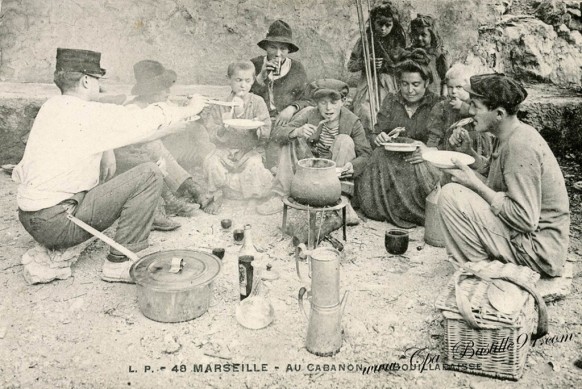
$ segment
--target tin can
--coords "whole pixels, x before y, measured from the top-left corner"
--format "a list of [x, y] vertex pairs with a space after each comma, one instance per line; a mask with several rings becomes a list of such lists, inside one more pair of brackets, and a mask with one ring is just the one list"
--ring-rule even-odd
[[248, 297], [251, 293], [254, 279], [254, 265], [253, 267], [254, 256], [244, 255], [239, 257], [239, 279], [240, 299], [241, 301]]

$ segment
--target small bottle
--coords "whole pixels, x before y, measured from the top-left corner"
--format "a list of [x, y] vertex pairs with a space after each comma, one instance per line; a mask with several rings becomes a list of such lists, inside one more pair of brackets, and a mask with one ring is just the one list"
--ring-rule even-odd
[[242, 255], [244, 256], [239, 256], [239, 283], [240, 299], [241, 301], [248, 297], [252, 291], [252, 287], [254, 282], [254, 275], [253, 256]]
[[[243, 258], [251, 257], [255, 260], [252, 264], [253, 268], [253, 275], [254, 279], [259, 279], [262, 267], [262, 255], [258, 251], [255, 246], [253, 242], [251, 225], [247, 224], [244, 228], [244, 241], [238, 255], [239, 261]], [[252, 282], [249, 287], [250, 289], [252, 286]]]
[[258, 254], [258, 250], [256, 248], [253, 242], [251, 229], [251, 225], [247, 224], [244, 228], [244, 241], [242, 246], [239, 252], [239, 258], [242, 256], [252, 256], [256, 258]]

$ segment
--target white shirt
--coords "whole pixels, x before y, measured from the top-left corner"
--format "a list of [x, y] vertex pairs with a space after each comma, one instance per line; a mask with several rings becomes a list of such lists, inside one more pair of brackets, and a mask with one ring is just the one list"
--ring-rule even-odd
[[62, 95], [51, 98], [43, 104], [33, 124], [23, 158], [14, 170], [12, 177], [18, 184], [17, 204], [22, 211], [35, 211], [53, 206], [79, 192], [88, 191], [99, 184], [100, 164], [103, 152], [140, 141], [152, 135], [159, 128], [180, 120], [184, 115], [180, 110], [163, 104], [152, 105], [144, 109], [86, 101], [75, 96]]

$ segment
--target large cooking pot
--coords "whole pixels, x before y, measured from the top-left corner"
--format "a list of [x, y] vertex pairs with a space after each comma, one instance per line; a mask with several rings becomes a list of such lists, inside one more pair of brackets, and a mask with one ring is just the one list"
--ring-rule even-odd
[[341, 184], [337, 175], [335, 162], [331, 160], [318, 158], [309, 158], [298, 161], [296, 171], [291, 183], [291, 196], [298, 202], [316, 207], [332, 206], [337, 204], [341, 196]]
[[212, 291], [212, 282], [221, 271], [221, 262], [218, 257], [202, 252], [191, 250], [171, 250], [150, 254], [140, 259], [136, 254], [69, 213], [66, 217], [78, 226], [122, 253], [134, 262], [130, 270], [130, 276], [137, 286], [138, 304], [141, 311], [145, 316], [153, 320], [163, 322], [178, 322], [191, 320], [200, 316], [207, 311]]
[[221, 271], [221, 261], [213, 255], [207, 253], [191, 250], [169, 250], [148, 255], [135, 262], [130, 269], [130, 274], [137, 286], [138, 305], [142, 313], [150, 319], [161, 322], [180, 322], [194, 319], [204, 314], [208, 309], [212, 291], [212, 282]]

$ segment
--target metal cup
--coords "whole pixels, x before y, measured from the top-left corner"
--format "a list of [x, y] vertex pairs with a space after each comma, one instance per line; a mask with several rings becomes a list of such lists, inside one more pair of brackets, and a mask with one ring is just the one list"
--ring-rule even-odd
[[235, 229], [233, 232], [233, 237], [236, 244], [242, 244], [242, 243], [244, 239], [244, 230], [240, 229]]
[[224, 229], [229, 229], [231, 227], [232, 223], [231, 219], [225, 219], [221, 220], [221, 227]]
[[223, 248], [214, 248], [211, 253], [217, 257], [222, 260], [224, 257], [225, 253], [225, 249]]
[[273, 75], [276, 76], [280, 76], [281, 72], [281, 66], [282, 62], [280, 57], [275, 57], [275, 68], [273, 71]]
[[391, 254], [396, 255], [402, 255], [407, 251], [409, 242], [409, 234], [407, 231], [392, 229], [385, 232], [385, 247], [387, 251]]

